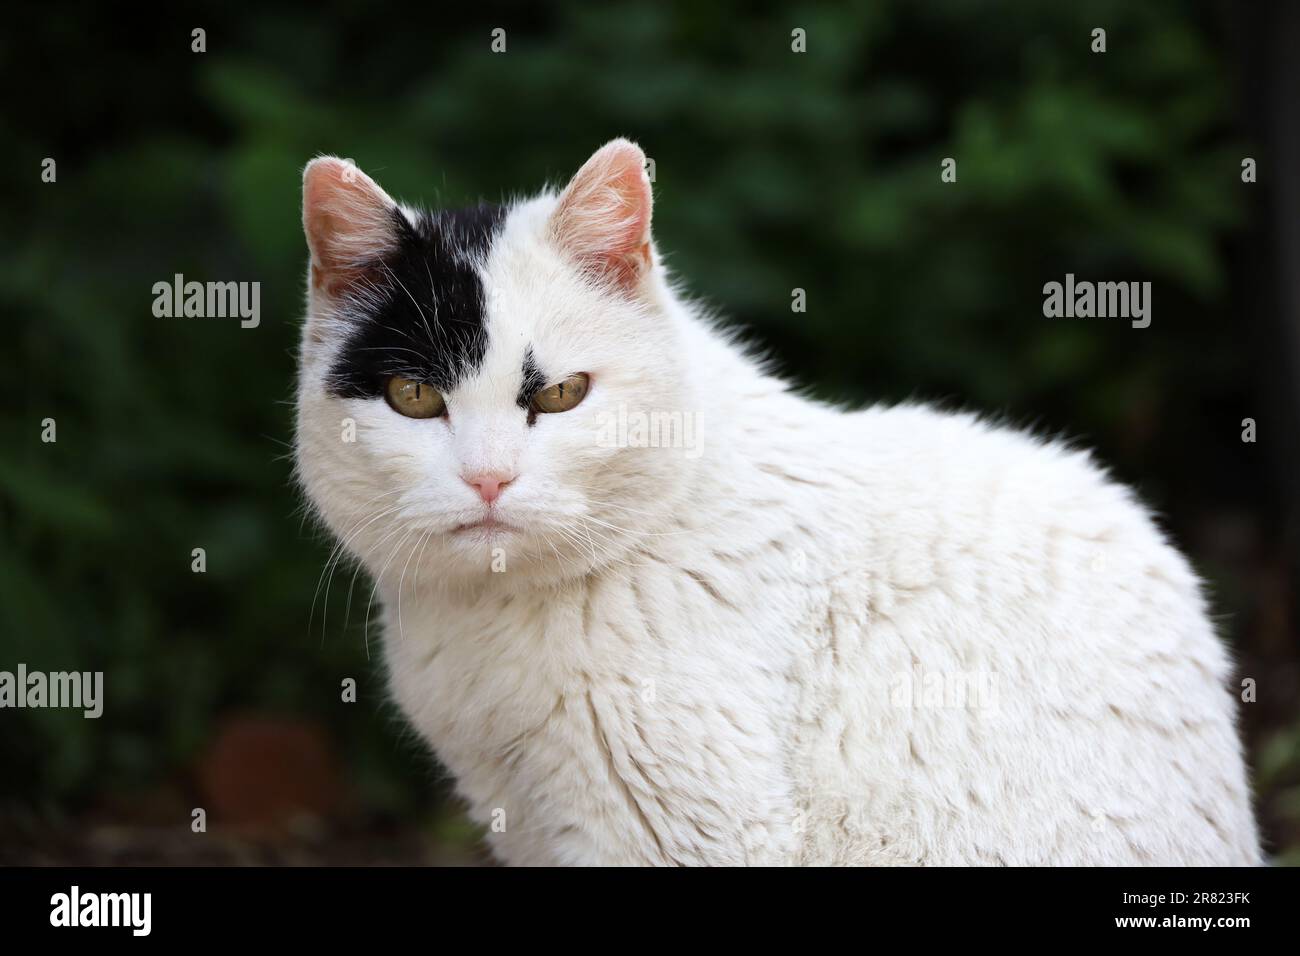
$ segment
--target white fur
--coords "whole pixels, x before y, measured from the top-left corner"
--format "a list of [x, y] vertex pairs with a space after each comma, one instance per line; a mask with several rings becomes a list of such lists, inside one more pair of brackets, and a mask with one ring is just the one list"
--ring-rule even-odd
[[[447, 397], [450, 420], [407, 420], [380, 401], [328, 397], [323, 377], [345, 323], [313, 292], [299, 384], [298, 460], [301, 478], [322, 518], [378, 582], [391, 687], [404, 712], [446, 765], [500, 860], [518, 864], [1256, 864], [1260, 855], [1235, 720], [1231, 665], [1209, 621], [1197, 578], [1127, 490], [1109, 481], [1084, 452], [922, 405], [845, 412], [804, 399], [764, 371], [672, 290], [657, 258], [634, 296], [595, 287], [556, 244], [549, 223], [558, 198], [550, 194], [514, 206], [481, 271], [490, 293], [489, 347], [481, 370]], [[596, 428], [619, 408], [688, 411], [698, 416], [699, 450], [608, 446]], [[578, 408], [528, 423], [515, 402], [525, 348], [555, 377], [588, 371], [593, 388]], [[482, 515], [482, 504], [459, 475], [485, 469], [518, 474], [497, 504], [525, 533], [449, 531]], [[964, 682], [990, 691], [974, 706], [950, 698]], [[358, 422], [357, 442], [340, 441], [342, 419]]]

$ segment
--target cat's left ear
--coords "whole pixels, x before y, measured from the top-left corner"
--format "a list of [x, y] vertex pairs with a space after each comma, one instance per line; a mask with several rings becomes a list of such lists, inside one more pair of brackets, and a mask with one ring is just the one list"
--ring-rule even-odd
[[553, 238], [564, 251], [592, 275], [625, 291], [633, 291], [651, 267], [651, 186], [645, 170], [646, 156], [636, 144], [621, 138], [607, 143], [584, 164], [565, 189], [550, 220]]

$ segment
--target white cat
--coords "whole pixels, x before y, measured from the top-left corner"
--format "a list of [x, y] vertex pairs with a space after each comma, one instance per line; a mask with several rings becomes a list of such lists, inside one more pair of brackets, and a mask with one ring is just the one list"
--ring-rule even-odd
[[796, 396], [675, 292], [650, 238], [651, 194], [640, 148], [619, 139], [598, 150], [563, 191], [510, 205], [428, 214], [399, 205], [352, 164], [326, 156], [306, 167], [303, 218], [312, 258], [298, 397], [298, 474], [321, 518], [378, 583], [390, 684], [405, 713], [446, 765], [501, 861], [524, 864], [1254, 864], [1260, 855], [1235, 717], [1230, 662], [1209, 621], [1197, 578], [1128, 490], [1109, 481], [1086, 453], [921, 405], [847, 412]]

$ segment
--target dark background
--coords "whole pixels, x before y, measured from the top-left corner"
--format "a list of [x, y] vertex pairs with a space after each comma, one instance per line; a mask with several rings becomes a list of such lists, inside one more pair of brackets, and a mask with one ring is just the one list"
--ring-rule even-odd
[[[299, 9], [267, 3], [242, 13], [200, 3], [182, 14], [64, 3], [10, 18], [1, 37], [0, 309], [6, 330], [0, 367], [0, 669], [104, 670], [107, 705], [99, 721], [60, 710], [0, 711], [0, 860], [30, 862], [477, 862], [483, 858], [439, 771], [385, 700], [378, 658], [367, 656], [362, 618], [370, 584], [359, 575], [347, 624], [348, 567], [309, 613], [331, 547], [305, 524], [289, 461], [295, 348], [305, 289], [299, 198], [302, 165], [321, 151], [352, 157], [398, 198], [431, 206], [521, 194], [564, 181], [597, 146], [617, 134], [635, 138], [656, 162], [656, 238], [689, 289], [717, 305], [817, 395], [852, 403], [920, 398], [985, 411], [1089, 444], [1152, 505], [1208, 582], [1221, 631], [1259, 695], [1241, 714], [1268, 851], [1281, 861], [1300, 862], [1300, 640], [1297, 636], [1297, 418], [1300, 411], [1300, 113], [1300, 5], [1170, 2], [890, 2], [772, 7], [765, 14], [740, 1], [676, 6], [559, 3], [529, 8], [323, 2]], [[1140, 331], [1121, 319], [1044, 319], [1041, 288], [1070, 272], [1082, 279], [1153, 282], [1153, 325]], [[178, 273], [189, 279], [261, 282], [261, 327], [245, 331], [235, 319], [155, 319], [152, 286]], [[189, 832], [194, 806], [208, 809], [209, 833]], [[958, 183], [940, 183], [940, 160], [958, 159]], [[207, 573], [190, 573], [192, 548], [207, 549]], [[207, 53], [191, 53], [191, 28], [207, 29]], [[340, 702], [343, 678], [358, 680], [359, 702]], [[1244, 156], [1258, 160], [1259, 182], [1240, 181]], [[507, 29], [507, 53], [490, 52], [490, 30]], [[1090, 52], [1092, 28], [1107, 29], [1107, 53]], [[791, 53], [792, 28], [807, 30], [808, 53]], [[57, 444], [40, 442], [43, 418], [57, 419]], [[807, 314], [790, 313], [794, 287], [807, 290]], [[57, 160], [57, 183], [40, 182], [43, 158]], [[1240, 440], [1245, 417], [1258, 422], [1258, 442]]]

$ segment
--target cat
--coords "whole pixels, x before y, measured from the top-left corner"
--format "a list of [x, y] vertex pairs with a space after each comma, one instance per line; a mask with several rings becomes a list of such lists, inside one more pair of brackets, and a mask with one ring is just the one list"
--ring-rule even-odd
[[1258, 864], [1260, 856], [1225, 649], [1215, 635], [1197, 577], [1128, 490], [1110, 480], [1083, 450], [919, 404], [845, 411], [798, 396], [675, 287], [651, 238], [652, 193], [641, 148], [618, 138], [595, 152], [563, 189], [523, 201], [428, 213], [397, 203], [350, 161], [320, 156], [304, 172], [303, 220], [311, 260], [297, 395], [296, 473], [317, 515], [376, 582], [389, 686], [406, 717], [444, 763], [499, 861], [521, 865], [1031, 865]]

